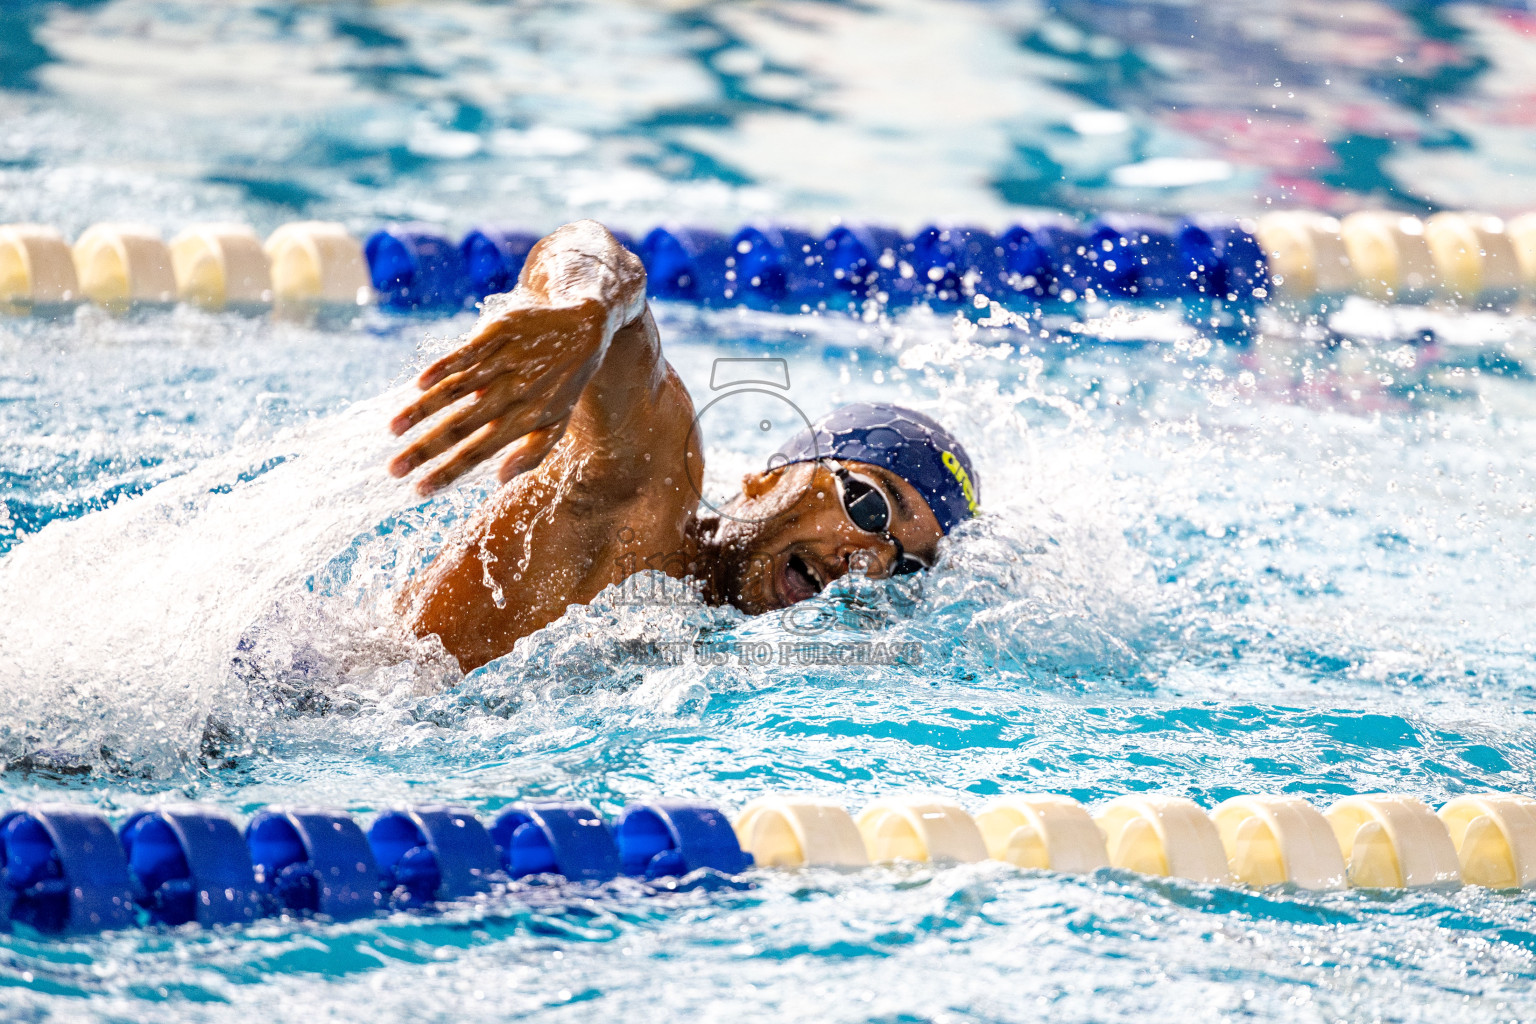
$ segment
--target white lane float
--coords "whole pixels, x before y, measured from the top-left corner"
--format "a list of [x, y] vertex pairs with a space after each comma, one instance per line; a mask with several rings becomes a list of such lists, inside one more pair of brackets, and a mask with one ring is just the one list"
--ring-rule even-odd
[[1514, 249], [1521, 275], [1522, 287], [1527, 294], [1536, 294], [1536, 213], [1526, 213], [1513, 218], [1505, 224], [1505, 231]]
[[1347, 866], [1346, 876], [1351, 887], [1408, 888], [1456, 883], [1462, 879], [1457, 854], [1445, 824], [1420, 800], [1401, 794], [1369, 794], [1346, 797], [1332, 804], [1324, 814], [1333, 831]]
[[1072, 798], [1054, 794], [1028, 794], [1002, 797], [989, 803], [975, 818], [990, 857], [1016, 866], [1070, 873], [1087, 873], [1110, 865], [1104, 835], [1083, 805]]
[[1501, 296], [1516, 293], [1522, 284], [1521, 263], [1514, 243], [1500, 218], [1482, 214], [1445, 212], [1433, 215], [1425, 221], [1426, 240], [1435, 262], [1440, 289], [1447, 298], [1469, 300], [1484, 296]]
[[75, 241], [72, 252], [81, 295], [94, 303], [113, 308], [121, 308], [133, 303], [166, 304], [176, 300], [177, 290], [169, 249], [154, 228], [141, 225], [104, 223], [91, 226]]
[[208, 309], [221, 309], [228, 305], [247, 306], [269, 304], [273, 297], [267, 257], [260, 240], [252, 228], [243, 224], [194, 224], [171, 240], [169, 248], [179, 296], [182, 301]]
[[869, 865], [864, 839], [853, 819], [842, 806], [832, 801], [809, 798], [770, 796], [757, 799], [748, 804], [733, 824], [742, 850], [751, 854], [758, 866], [787, 868], [812, 866], [863, 867]]
[[1234, 797], [1217, 806], [1211, 813], [1226, 853], [1230, 872], [1238, 882], [1260, 888], [1281, 884], [1291, 884], [1304, 889], [1323, 890], [1344, 888], [1347, 868], [1330, 824], [1316, 808], [1300, 797], [1258, 795]]
[[1513, 794], [1490, 793], [1456, 798], [1440, 808], [1438, 816], [1447, 828], [1458, 859], [1462, 881], [1495, 889], [1525, 888], [1536, 882], [1536, 800]]
[[1229, 881], [1227, 858], [1216, 825], [1196, 803], [1183, 797], [1146, 794], [1119, 797], [1103, 806], [1094, 819], [1105, 834], [1110, 863], [1115, 867], [1148, 875], [1177, 877], [1199, 882], [1216, 883]]
[[857, 816], [856, 823], [863, 838], [869, 861], [873, 863], [896, 861], [971, 863], [988, 859], [987, 847], [975, 822], [962, 807], [946, 800], [924, 797], [893, 797], [877, 801], [866, 808]]
[[1334, 217], [1310, 211], [1293, 210], [1268, 213], [1258, 220], [1256, 235], [1269, 265], [1271, 276], [1280, 294], [1297, 301], [1352, 292], [1356, 279], [1343, 239], [1341, 222]]
[[1425, 235], [1424, 223], [1415, 217], [1388, 211], [1360, 211], [1345, 217], [1341, 223], [1341, 237], [1354, 277], [1353, 292], [1382, 301], [1396, 301], [1431, 294], [1436, 282], [1435, 265]]
[[61, 234], [51, 227], [32, 224], [0, 225], [0, 303], [19, 312], [38, 306], [59, 305], [78, 301], [79, 285], [71, 249]]
[[361, 244], [340, 223], [308, 221], [285, 224], [271, 233], [264, 246], [270, 265], [271, 284], [275, 299], [280, 303], [346, 306], [367, 304], [373, 298], [368, 267]]

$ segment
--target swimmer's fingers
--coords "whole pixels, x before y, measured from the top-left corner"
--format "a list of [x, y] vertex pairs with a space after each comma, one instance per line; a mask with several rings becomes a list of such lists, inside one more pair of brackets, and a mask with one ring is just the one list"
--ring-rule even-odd
[[515, 434], [504, 422], [494, 421], [481, 426], [457, 448], [452, 456], [425, 474], [417, 481], [415, 489], [421, 496], [426, 497], [446, 487], [469, 470], [515, 439]]
[[476, 401], [493, 403], [492, 417], [511, 412], [518, 405], [550, 390], [552, 384], [569, 371], [559, 352], [525, 352], [516, 344], [506, 343], [523, 340], [521, 333], [503, 334], [501, 344], [495, 350], [486, 350], [478, 362], [441, 379], [398, 413], [390, 422], [390, 430], [398, 437], [435, 414], [471, 394], [481, 392]]
[[603, 304], [595, 300], [588, 300], [569, 307], [522, 308], [511, 310], [482, 325], [474, 336], [458, 349], [430, 365], [418, 378], [418, 386], [425, 391], [454, 373], [460, 373], [491, 359], [501, 350], [509, 346], [518, 351], [531, 342], [554, 340], [557, 348], [563, 347], [563, 341], [584, 338], [587, 347], [596, 342], [600, 346], [606, 313]]
[[538, 467], [565, 433], [568, 420], [529, 432], [520, 439], [515, 448], [502, 462], [498, 470], [498, 480], [504, 484], [522, 474]]
[[433, 387], [451, 375], [461, 373], [482, 362], [492, 355], [507, 342], [509, 321], [505, 316], [491, 321], [483, 326], [476, 335], [459, 348], [429, 365], [420, 375], [417, 382], [419, 388], [425, 391]]
[[499, 420], [484, 425], [455, 450], [451, 456], [422, 477], [415, 486], [419, 494], [427, 496], [449, 485], [470, 470], [514, 442], [518, 444], [508, 461], [520, 458], [532, 448], [538, 449], [538, 456], [528, 468], [536, 465], [554, 444], [543, 444], [544, 435], [551, 430], [555, 431], [555, 441], [563, 433], [564, 423], [526, 433], [521, 425]]
[[403, 434], [424, 420], [488, 384], [503, 372], [501, 367], [487, 362], [468, 370], [457, 372], [441, 380], [413, 402], [400, 411], [390, 422], [391, 432], [397, 436]]
[[[552, 369], [533, 381], [531, 389], [515, 376], [491, 372], [483, 382], [472, 374], [467, 376], [469, 388], [473, 388], [473, 398], [450, 410], [421, 435], [389, 461], [388, 472], [399, 478], [455, 447], [484, 425], [495, 422], [498, 426], [503, 445], [555, 423], [567, 420], [580, 391], [581, 382]], [[451, 399], [446, 392], [434, 401], [441, 402]], [[478, 461], [495, 454], [494, 450], [474, 460]], [[536, 401], [528, 400], [530, 391], [540, 398]]]
[[434, 458], [447, 452], [485, 425], [496, 419], [509, 430], [519, 425], [510, 418], [497, 415], [505, 411], [489, 401], [482, 400], [470, 403], [452, 412], [396, 455], [388, 464], [388, 472], [395, 477], [402, 477]]

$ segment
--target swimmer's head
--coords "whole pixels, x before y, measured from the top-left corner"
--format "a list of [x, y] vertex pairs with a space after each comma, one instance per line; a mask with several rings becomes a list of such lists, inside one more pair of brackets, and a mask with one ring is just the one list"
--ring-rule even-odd
[[856, 462], [881, 467], [902, 480], [917, 492], [945, 534], [979, 512], [979, 489], [972, 463], [960, 443], [936, 421], [921, 413], [895, 405], [879, 403], [859, 403], [842, 406], [790, 439], [769, 461], [770, 468], [827, 459]]
[[978, 511], [979, 487], [972, 463], [962, 447], [941, 425], [925, 415], [893, 405], [860, 403], [841, 407], [789, 440], [770, 460], [767, 470], [744, 476], [742, 494], [723, 507], [717, 534], [719, 559], [712, 583], [722, 598], [752, 613], [788, 606], [815, 594], [855, 567], [875, 578], [915, 571], [934, 562], [939, 540]]

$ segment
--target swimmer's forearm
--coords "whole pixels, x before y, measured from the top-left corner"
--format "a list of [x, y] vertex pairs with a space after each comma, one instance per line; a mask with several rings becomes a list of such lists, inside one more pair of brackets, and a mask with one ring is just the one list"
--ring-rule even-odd
[[662, 357], [660, 339], [646, 303], [646, 275], [642, 263], [599, 222], [587, 220], [570, 223], [547, 236], [531, 253], [518, 287], [522, 300], [570, 307], [594, 303], [607, 314], [600, 365], [585, 388], [578, 407], [590, 441], [601, 437], [600, 447], [615, 455], [622, 454], [651, 432], [657, 404], [665, 400], [664, 386], [668, 369]]

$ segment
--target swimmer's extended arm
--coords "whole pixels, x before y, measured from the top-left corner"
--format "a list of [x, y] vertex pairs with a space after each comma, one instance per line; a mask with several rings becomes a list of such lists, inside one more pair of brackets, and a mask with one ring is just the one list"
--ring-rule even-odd
[[[533, 247], [508, 308], [481, 324], [462, 347], [427, 367], [417, 382], [424, 393], [395, 417], [390, 427], [397, 436], [444, 409], [453, 408], [391, 460], [388, 471], [399, 478], [444, 453], [449, 456], [416, 483], [423, 496], [443, 488], [475, 466], [512, 446], [500, 465], [498, 476], [503, 483], [539, 465], [566, 431], [577, 402], [601, 366], [617, 332], [639, 324], [645, 314], [645, 272], [639, 261], [596, 221], [581, 221], [558, 229]], [[604, 403], [603, 414], [620, 420], [626, 410]]]
[[425, 493], [441, 487], [509, 445], [514, 446], [500, 466], [503, 486], [453, 531], [436, 558], [403, 589], [402, 613], [414, 633], [437, 636], [466, 672], [511, 650], [514, 643], [645, 565], [657, 566], [677, 576], [686, 573], [686, 531], [697, 505], [703, 467], [689, 394], [662, 354], [660, 338], [644, 303], [645, 275], [639, 261], [598, 224], [584, 221], [558, 230], [534, 248], [507, 310], [482, 324], [461, 349], [435, 364], [422, 375], [423, 395], [399, 414], [392, 425], [398, 434], [435, 415], [439, 419], [390, 463], [398, 477], [441, 455], [448, 456], [417, 484]]

